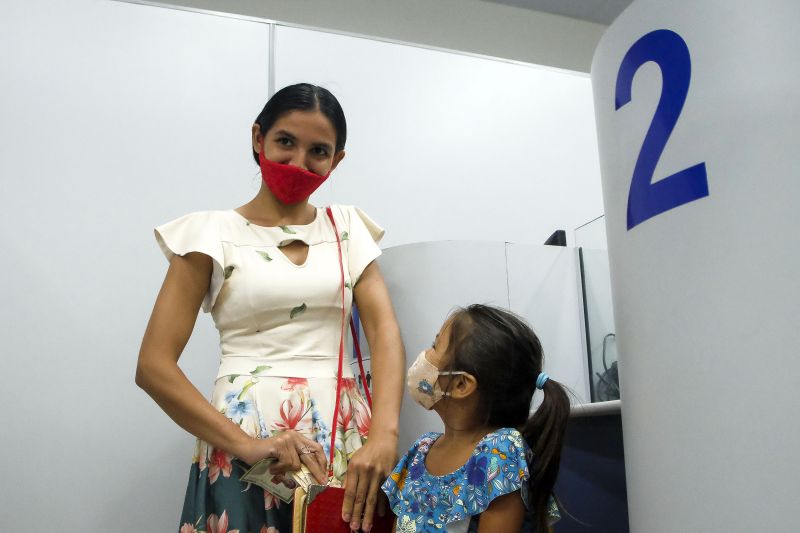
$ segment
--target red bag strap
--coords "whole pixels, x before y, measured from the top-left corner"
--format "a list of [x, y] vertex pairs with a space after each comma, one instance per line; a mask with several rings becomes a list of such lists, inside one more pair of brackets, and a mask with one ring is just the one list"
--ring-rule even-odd
[[[345, 282], [341, 241], [336, 223], [331, 208], [327, 207], [326, 212], [333, 226], [337, 244], [340, 272], [341, 295], [342, 303], [341, 313], [342, 319], [340, 330], [341, 334], [340, 338], [335, 405], [331, 430], [331, 441], [329, 457], [329, 465], [328, 478], [333, 477], [333, 465], [335, 457], [335, 440], [340, 407], [344, 350], [345, 320], [346, 315], [345, 306]], [[353, 340], [359, 364], [360, 374], [370, 408], [371, 408], [371, 397], [367, 385], [360, 348], [359, 342], [355, 332], [355, 326], [351, 317], [350, 328], [353, 335]]]

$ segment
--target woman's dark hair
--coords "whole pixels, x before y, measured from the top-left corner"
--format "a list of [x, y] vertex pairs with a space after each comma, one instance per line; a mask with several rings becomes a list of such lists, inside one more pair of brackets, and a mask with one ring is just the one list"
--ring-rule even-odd
[[524, 320], [512, 313], [495, 307], [477, 304], [456, 310], [450, 317], [450, 332], [447, 351], [453, 354], [452, 369], [465, 371], [475, 377], [487, 426], [518, 428], [533, 452], [533, 459], [529, 465], [531, 502], [537, 532], [548, 532], [548, 505], [559, 470], [562, 447], [570, 412], [570, 403], [566, 391], [560, 383], [550, 379], [545, 383], [543, 402], [531, 418], [530, 411], [537, 378], [543, 368], [544, 356], [540, 341]]
[[[254, 122], [260, 126], [261, 132], [264, 136], [277, 120], [287, 113], [294, 110], [307, 111], [318, 110], [329, 119], [336, 133], [335, 153], [343, 150], [346, 142], [347, 130], [345, 116], [341, 106], [335, 96], [327, 89], [307, 83], [300, 83], [285, 87], [276, 92], [268, 101]], [[258, 163], [258, 154], [253, 150], [253, 158]]]

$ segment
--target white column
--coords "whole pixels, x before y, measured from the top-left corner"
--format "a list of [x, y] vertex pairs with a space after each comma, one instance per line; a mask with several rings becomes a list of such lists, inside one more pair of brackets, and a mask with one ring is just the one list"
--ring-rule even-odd
[[800, 502], [800, 276], [800, 127], [800, 2], [793, 0], [746, 1], [742, 0], [637, 0], [614, 22], [600, 42], [592, 67], [620, 364], [631, 529], [634, 533], [798, 531], [797, 507]]

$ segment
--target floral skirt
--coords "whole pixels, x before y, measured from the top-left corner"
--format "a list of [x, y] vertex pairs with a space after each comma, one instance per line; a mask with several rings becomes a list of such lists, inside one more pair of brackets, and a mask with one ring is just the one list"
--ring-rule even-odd
[[[179, 529], [180, 533], [291, 533], [291, 507], [260, 487], [239, 481], [248, 466], [233, 456], [198, 439], [195, 450]], [[331, 426], [335, 402], [336, 378], [322, 378], [253, 377], [249, 374], [220, 377], [215, 384], [212, 403], [223, 414], [247, 433], [257, 438], [266, 438], [287, 430], [294, 430], [322, 445], [328, 458], [330, 453]], [[334, 475], [343, 480], [349, 460], [365, 441], [370, 425], [371, 413], [353, 378], [345, 378], [342, 385], [340, 411], [336, 424]]]

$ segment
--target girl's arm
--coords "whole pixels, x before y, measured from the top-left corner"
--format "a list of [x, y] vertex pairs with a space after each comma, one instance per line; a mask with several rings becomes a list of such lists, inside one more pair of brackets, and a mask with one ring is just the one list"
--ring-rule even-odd
[[[279, 457], [280, 467], [300, 467], [300, 459], [314, 457], [316, 464], [308, 466], [322, 480], [326, 479], [324, 453], [321, 446], [293, 432], [270, 439], [254, 439], [214, 408], [182, 372], [177, 363], [194, 327], [199, 309], [210, 283], [213, 262], [209, 256], [194, 252], [186, 255], [173, 257], [150, 318], [140, 349], [135, 380], [178, 425], [199, 438], [251, 464], [265, 457]], [[319, 452], [298, 457], [295, 450], [304, 445]]]
[[509, 531], [520, 531], [523, 524], [525, 513], [525, 509], [519, 490], [496, 498], [491, 502], [489, 506], [480, 516], [478, 533], [493, 533]]
[[346, 490], [342, 512], [342, 518], [356, 528], [368, 529], [371, 525], [381, 486], [396, 465], [400, 407], [403, 394], [405, 367], [405, 355], [397, 323], [387, 288], [377, 263], [373, 261], [366, 267], [355, 286], [354, 294], [371, 354], [371, 370], [373, 383], [372, 416], [368, 440], [365, 445], [355, 453], [348, 466], [345, 486]]

